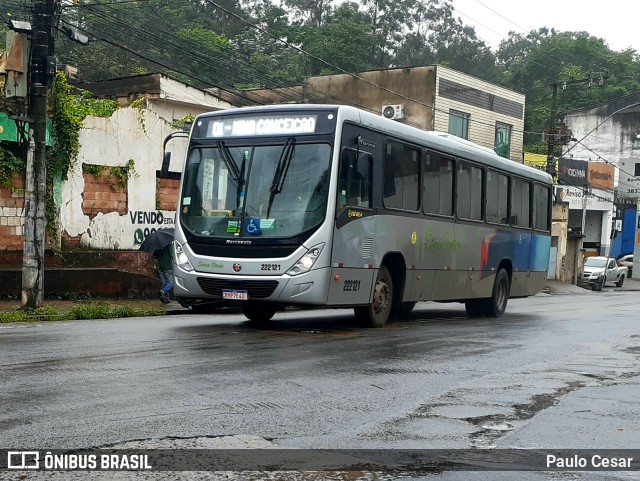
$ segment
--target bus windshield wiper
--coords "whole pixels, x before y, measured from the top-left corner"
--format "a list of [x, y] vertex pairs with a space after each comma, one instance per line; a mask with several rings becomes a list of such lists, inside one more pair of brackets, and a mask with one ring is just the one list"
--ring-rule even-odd
[[245, 175], [247, 159], [247, 151], [244, 152], [238, 179], [237, 184], [237, 188], [236, 203], [237, 209], [244, 209], [244, 195]]
[[241, 176], [237, 166], [228, 148], [223, 141], [217, 141], [216, 144], [217, 148], [220, 150], [222, 158], [225, 164], [231, 173], [234, 181], [238, 182], [240, 180]]
[[267, 211], [267, 218], [269, 218], [271, 208], [276, 194], [281, 193], [285, 179], [292, 159], [295, 155], [295, 138], [291, 137], [286, 141], [277, 164], [272, 183], [270, 187], [270, 194]]

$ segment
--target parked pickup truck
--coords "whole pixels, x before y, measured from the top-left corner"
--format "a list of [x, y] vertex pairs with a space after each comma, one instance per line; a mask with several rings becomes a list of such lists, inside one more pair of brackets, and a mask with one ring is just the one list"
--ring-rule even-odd
[[625, 279], [628, 275], [628, 268], [624, 266], [619, 266], [614, 258], [598, 256], [589, 257], [585, 260], [583, 274], [582, 282], [584, 286], [589, 285], [593, 291], [601, 291], [607, 282], [614, 282], [617, 287], [621, 287], [624, 283]]

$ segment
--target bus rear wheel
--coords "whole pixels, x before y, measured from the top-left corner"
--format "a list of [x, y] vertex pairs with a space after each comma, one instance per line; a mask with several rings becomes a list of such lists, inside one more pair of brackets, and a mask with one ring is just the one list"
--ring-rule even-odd
[[467, 314], [471, 317], [491, 317], [498, 318], [502, 316], [506, 310], [508, 300], [510, 291], [510, 286], [509, 275], [505, 269], [499, 269], [495, 278], [491, 298], [473, 299], [465, 301], [465, 306]]
[[383, 265], [379, 270], [376, 279], [373, 298], [371, 304], [364, 306], [358, 306], [354, 308], [356, 318], [361, 321], [372, 327], [383, 327], [389, 319], [393, 306], [393, 283], [391, 275], [387, 267]]
[[485, 305], [484, 306], [485, 301], [482, 299], [473, 299], [465, 302], [465, 308], [467, 313], [469, 317], [481, 317], [484, 315]]
[[275, 304], [261, 302], [257, 302], [245, 301], [247, 302], [242, 302], [241, 307], [243, 314], [251, 321], [255, 323], [264, 323], [269, 321], [274, 315], [277, 309]]
[[492, 297], [486, 300], [485, 311], [484, 313], [486, 316], [498, 318], [502, 316], [506, 310], [508, 300], [510, 291], [510, 282], [508, 272], [504, 269], [499, 269], [495, 279], [492, 293]]

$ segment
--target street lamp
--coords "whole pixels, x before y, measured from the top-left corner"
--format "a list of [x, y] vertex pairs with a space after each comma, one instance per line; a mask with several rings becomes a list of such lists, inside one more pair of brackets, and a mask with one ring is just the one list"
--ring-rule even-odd
[[11, 19], [6, 21], [10, 29], [18, 33], [23, 33], [28, 34], [32, 33], [32, 27], [30, 22], [26, 21], [20, 21]]

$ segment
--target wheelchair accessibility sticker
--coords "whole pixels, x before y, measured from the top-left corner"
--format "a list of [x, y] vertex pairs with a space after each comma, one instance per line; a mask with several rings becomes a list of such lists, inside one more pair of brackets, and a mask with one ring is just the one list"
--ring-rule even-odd
[[245, 227], [245, 231], [247, 235], [260, 235], [261, 231], [261, 227], [260, 220], [258, 219], [253, 218], [249, 218], [247, 219], [246, 220]]

